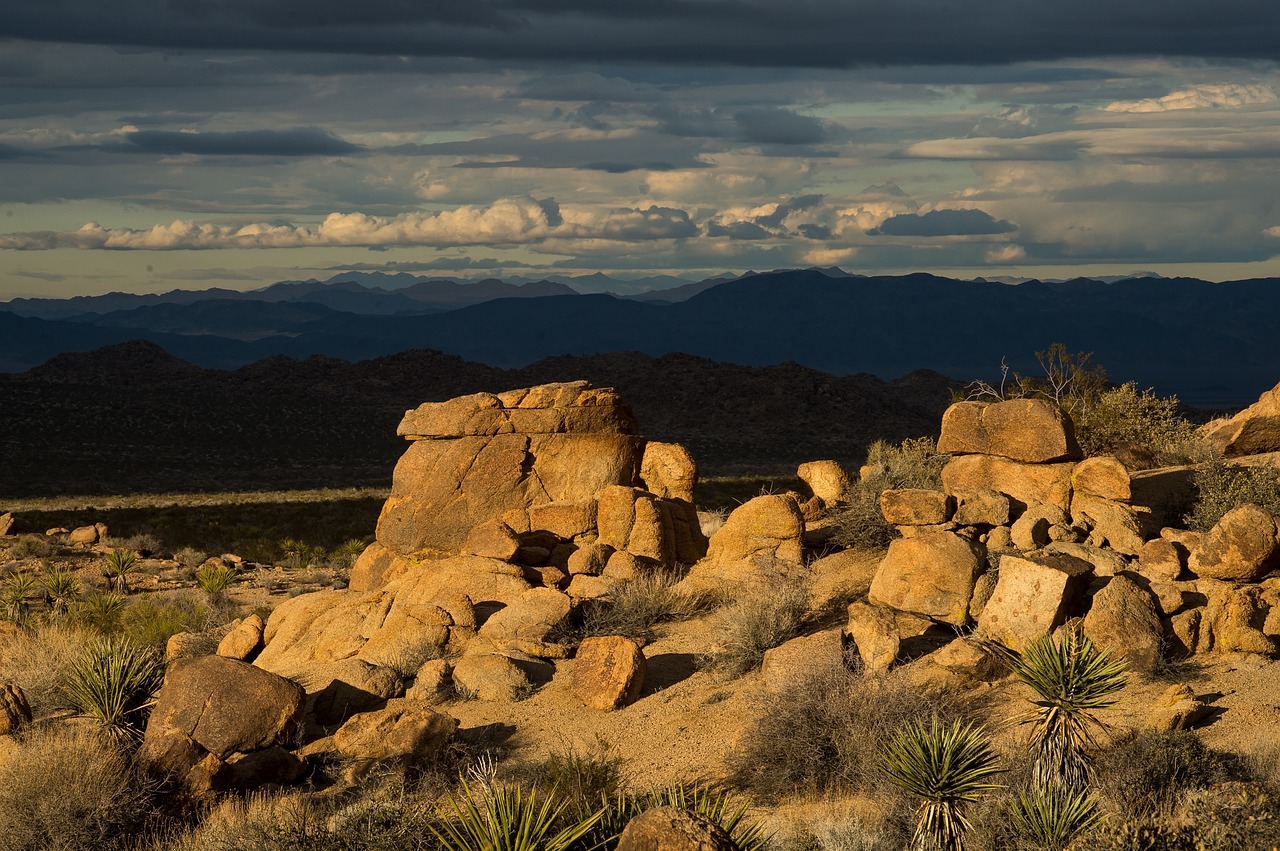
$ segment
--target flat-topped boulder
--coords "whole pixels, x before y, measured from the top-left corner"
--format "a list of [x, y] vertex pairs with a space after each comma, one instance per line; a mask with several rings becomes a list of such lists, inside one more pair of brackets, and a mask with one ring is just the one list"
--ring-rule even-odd
[[1022, 462], [1037, 463], [1079, 459], [1082, 454], [1075, 436], [1073, 422], [1060, 407], [1044, 399], [1015, 399], [996, 403], [965, 401], [954, 403], [944, 413], [938, 447], [940, 453], [958, 455], [995, 455]]
[[1010, 499], [1017, 513], [1030, 504], [1039, 503], [1054, 505], [1065, 511], [1070, 508], [1072, 490], [1071, 475], [1075, 464], [1070, 462], [1035, 464], [1016, 461], [992, 455], [959, 455], [945, 465], [941, 473], [944, 491], [962, 501], [973, 495], [993, 491], [1004, 495]]
[[1257, 402], [1229, 419], [1213, 421], [1201, 427], [1198, 432], [1200, 437], [1221, 451], [1224, 456], [1233, 457], [1252, 455], [1280, 451], [1280, 384], [1270, 390], [1263, 393]]
[[979, 630], [983, 637], [1020, 652], [1031, 642], [1053, 631], [1071, 617], [1081, 614], [1084, 606], [1084, 593], [1092, 575], [1092, 568], [1088, 563], [1065, 554], [1047, 554], [1026, 557], [1004, 556], [1000, 559], [997, 583], [978, 620]]
[[913, 537], [894, 540], [873, 579], [868, 597], [870, 602], [956, 626], [964, 625], [970, 618], [969, 608], [975, 585], [984, 563], [981, 553], [971, 541], [946, 531], [926, 530]]
[[550, 384], [498, 393], [478, 393], [441, 402], [429, 402], [407, 412], [398, 427], [397, 433], [412, 440], [437, 439], [519, 433], [530, 434], [601, 433], [635, 434], [637, 430], [634, 414], [613, 388], [593, 388], [586, 380]]

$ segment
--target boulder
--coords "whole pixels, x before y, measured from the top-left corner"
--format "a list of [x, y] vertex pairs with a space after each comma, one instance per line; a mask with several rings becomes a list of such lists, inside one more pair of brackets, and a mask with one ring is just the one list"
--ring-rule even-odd
[[858, 549], [846, 549], [818, 559], [809, 565], [809, 609], [819, 613], [843, 607], [850, 601], [867, 595], [881, 559], [877, 553]]
[[492, 702], [509, 702], [521, 699], [533, 687], [529, 677], [513, 659], [505, 655], [486, 653], [476, 653], [462, 656], [455, 665], [452, 677], [455, 689], [461, 695]]
[[1162, 621], [1163, 632], [1166, 648], [1166, 654], [1172, 658], [1185, 658], [1199, 652], [1207, 651], [1211, 644], [1211, 635], [1207, 625], [1203, 631], [1203, 641], [1201, 629], [1204, 609], [1192, 608], [1177, 613]]
[[571, 540], [595, 533], [597, 521], [597, 506], [594, 500], [586, 501], [561, 501], [531, 506], [527, 511], [531, 530], [549, 531], [561, 539]]
[[586, 545], [576, 550], [569, 558], [567, 564], [567, 573], [571, 576], [583, 575], [598, 576], [602, 574], [615, 551], [609, 544], [596, 543]]
[[88, 525], [73, 529], [69, 534], [68, 539], [69, 543], [75, 545], [88, 546], [99, 542], [99, 531], [96, 525]]
[[920, 526], [941, 524], [949, 521], [954, 510], [954, 500], [951, 496], [935, 490], [914, 489], [887, 489], [881, 493], [879, 503], [882, 515], [887, 522], [893, 525]]
[[1262, 394], [1257, 402], [1229, 419], [1212, 421], [1198, 430], [1199, 436], [1227, 457], [1245, 456], [1280, 451], [1280, 384]]
[[1277, 649], [1275, 641], [1264, 632], [1268, 609], [1261, 597], [1261, 590], [1255, 586], [1229, 587], [1216, 590], [1211, 596], [1200, 625], [1201, 634], [1195, 652], [1207, 645], [1215, 652], [1237, 652], [1274, 655]]
[[10, 511], [0, 515], [0, 537], [9, 536], [15, 521], [14, 516]]
[[868, 598], [871, 602], [958, 627], [969, 621], [969, 605], [977, 578], [983, 568], [984, 560], [979, 550], [971, 541], [949, 532], [921, 532], [913, 538], [894, 540], [873, 579]]
[[927, 657], [934, 664], [977, 682], [994, 682], [1004, 677], [1008, 672], [1008, 666], [998, 655], [992, 652], [980, 642], [966, 637], [958, 637], [953, 640]]
[[1129, 560], [1113, 550], [1068, 542], [1053, 542], [1042, 548], [1045, 554], [1058, 554], [1074, 557], [1091, 565], [1095, 576], [1113, 576], [1130, 568]]
[[499, 435], [512, 433], [537, 434], [602, 433], [633, 434], [637, 431], [634, 415], [612, 388], [593, 388], [586, 380], [542, 385], [495, 394], [479, 393], [439, 402], [425, 403], [405, 414], [396, 433], [411, 440]]
[[636, 702], [643, 689], [647, 668], [646, 660], [639, 645], [634, 640], [621, 636], [597, 636], [584, 639], [580, 644], [574, 660], [572, 687], [575, 696], [589, 707], [602, 711], [614, 711]]
[[381, 544], [375, 541], [366, 548], [357, 559], [351, 571], [347, 588], [352, 591], [367, 591], [379, 588], [405, 573], [412, 566], [409, 560], [392, 552]]
[[503, 561], [512, 561], [520, 547], [520, 541], [516, 532], [500, 519], [493, 518], [475, 526], [467, 535], [461, 549], [462, 554], [471, 555]]
[[737, 851], [738, 846], [724, 829], [706, 817], [685, 809], [669, 806], [651, 808], [630, 820], [619, 837], [615, 851]]
[[305, 706], [305, 691], [296, 683], [238, 660], [214, 655], [175, 661], [167, 670], [163, 687], [157, 696], [137, 758], [143, 766], [155, 774], [183, 776], [208, 754], [225, 761], [231, 754], [263, 749], [289, 741], [300, 727]]
[[1091, 527], [1094, 533], [1101, 536], [1112, 549], [1127, 555], [1139, 556], [1145, 543], [1149, 512], [1114, 501], [1082, 492], [1075, 492], [1072, 497], [1070, 510], [1073, 522]]
[[762, 678], [766, 689], [773, 692], [780, 692], [803, 681], [844, 667], [844, 640], [841, 628], [833, 628], [809, 635], [797, 637], [765, 652], [761, 667]]
[[167, 664], [181, 658], [188, 658], [209, 655], [216, 650], [216, 646], [212, 645], [211, 640], [205, 635], [187, 632], [179, 632], [171, 636], [166, 643], [165, 658]]
[[698, 478], [697, 464], [686, 448], [678, 444], [649, 441], [645, 446], [641, 461], [640, 476], [646, 490], [659, 497], [680, 500], [692, 504], [694, 500], [694, 492]]
[[1250, 582], [1258, 580], [1280, 567], [1280, 528], [1274, 515], [1259, 506], [1246, 504], [1227, 512], [1205, 535], [1200, 545], [1191, 552], [1188, 565], [1191, 572], [1200, 577], [1237, 582]]
[[1018, 652], [1022, 651], [1028, 643], [1054, 630], [1083, 609], [1083, 595], [1092, 574], [1091, 565], [1070, 556], [1056, 554], [1019, 557], [1009, 555], [1001, 556], [996, 586], [983, 609], [978, 626], [983, 636]]
[[[234, 754], [221, 764], [210, 785], [211, 790], [223, 791], [230, 790], [247, 790], [269, 785], [288, 785], [298, 782], [306, 774], [306, 762], [282, 746], [273, 746], [262, 750]], [[205, 760], [217, 759], [210, 754]]]
[[1110, 456], [1095, 456], [1084, 460], [1077, 464], [1073, 470], [1071, 479], [1074, 492], [1086, 493], [1100, 498], [1121, 502], [1128, 502], [1132, 497], [1131, 478], [1128, 469], [1115, 458]]
[[565, 593], [574, 601], [585, 600], [602, 600], [611, 599], [617, 586], [618, 580], [605, 576], [575, 575], [565, 589]]
[[1185, 567], [1184, 555], [1173, 542], [1163, 537], [1159, 537], [1145, 542], [1140, 553], [1136, 568], [1141, 575], [1154, 582], [1172, 582], [1177, 580]]
[[438, 702], [452, 693], [452, 663], [445, 659], [432, 659], [423, 663], [415, 674], [412, 688], [406, 690], [404, 697], [432, 704]]
[[1185, 683], [1170, 686], [1154, 703], [1147, 720], [1147, 726], [1151, 729], [1164, 732], [1189, 729], [1213, 713], [1212, 705], [1197, 698], [1193, 690]]
[[21, 687], [14, 683], [0, 683], [0, 736], [9, 735], [16, 733], [32, 721], [32, 712], [26, 696]]
[[1010, 502], [1007, 496], [992, 490], [981, 490], [963, 495], [958, 502], [953, 519], [959, 526], [1004, 526], [1010, 522]]
[[221, 639], [216, 651], [216, 655], [242, 660], [248, 660], [262, 647], [262, 638], [265, 625], [260, 615], [254, 614], [242, 620]]
[[438, 761], [458, 727], [458, 721], [448, 715], [436, 712], [423, 702], [403, 698], [390, 701], [385, 708], [352, 716], [334, 733], [334, 744], [341, 755], [362, 764], [356, 771], [370, 763], [393, 763], [402, 768]]
[[996, 403], [965, 401], [952, 404], [943, 415], [938, 453], [957, 455], [996, 455], [1023, 462], [1038, 463], [1076, 459], [1082, 457], [1072, 422], [1061, 408], [1049, 401], [1034, 399], [1015, 399]]
[[698, 524], [696, 512], [690, 503], [662, 498], [637, 488], [614, 486], [603, 489], [598, 496], [599, 543], [665, 565], [680, 563], [691, 564], [707, 553], [707, 543]]
[[803, 463], [797, 468], [797, 477], [806, 484], [814, 496], [820, 500], [824, 506], [832, 506], [849, 502], [852, 489], [852, 484], [846, 472], [835, 460], [822, 460]]
[[398, 671], [353, 658], [331, 663], [302, 664], [292, 676], [308, 691], [307, 714], [318, 724], [328, 727], [341, 724], [354, 714], [380, 708], [387, 700], [404, 695], [404, 682]]
[[769, 585], [801, 569], [805, 524], [798, 505], [792, 495], [764, 495], [752, 499], [735, 509], [710, 539], [706, 557], [693, 566], [681, 585], [685, 591], [715, 590], [727, 585]]
[[900, 650], [900, 637], [896, 619], [892, 611], [876, 607], [861, 601], [856, 601], [847, 607], [847, 630], [863, 662], [866, 671], [876, 674], [885, 673], [896, 660]]
[[1070, 508], [1072, 463], [1029, 464], [987, 455], [957, 456], [947, 463], [941, 473], [945, 492], [962, 500], [971, 494], [993, 491], [1007, 495], [1019, 510], [1032, 503], [1041, 503], [1054, 505], [1066, 511]]
[[1123, 573], [1112, 578], [1093, 597], [1091, 606], [1083, 621], [1083, 631], [1097, 646], [1111, 650], [1113, 655], [1124, 659], [1130, 669], [1145, 672], [1153, 671], [1161, 663], [1162, 631], [1157, 609], [1150, 593]]
[[490, 642], [500, 652], [514, 650], [536, 656], [548, 654], [551, 659], [564, 654], [559, 645], [554, 648], [548, 646], [564, 628], [572, 607], [571, 598], [566, 594], [550, 588], [533, 588], [509, 605], [493, 614], [479, 630], [479, 635]]

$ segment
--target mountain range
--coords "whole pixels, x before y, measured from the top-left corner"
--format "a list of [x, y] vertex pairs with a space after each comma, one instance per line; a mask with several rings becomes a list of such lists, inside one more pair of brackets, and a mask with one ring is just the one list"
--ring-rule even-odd
[[867, 373], [888, 380], [923, 368], [962, 379], [997, 379], [1002, 362], [1023, 373], [1035, 373], [1034, 353], [1060, 341], [1073, 351], [1091, 352], [1116, 382], [1132, 380], [1201, 407], [1242, 407], [1280, 380], [1280, 349], [1275, 344], [1275, 317], [1280, 315], [1280, 278], [1214, 283], [1191, 278], [1132, 277], [1115, 280], [1024, 281], [960, 280], [931, 275], [861, 276], [834, 268], [758, 273], [693, 282], [654, 278], [648, 291], [598, 292], [611, 278], [462, 282], [360, 273], [336, 276], [328, 281], [282, 282], [254, 292], [215, 290], [55, 299], [17, 299], [0, 305], [0, 369], [18, 373], [62, 354], [144, 338], [196, 366], [232, 370], [279, 354], [302, 360], [317, 354], [357, 362], [424, 347], [501, 369], [519, 369], [549, 357], [636, 351], [657, 358], [677, 352], [748, 367], [793, 363], [837, 376]]

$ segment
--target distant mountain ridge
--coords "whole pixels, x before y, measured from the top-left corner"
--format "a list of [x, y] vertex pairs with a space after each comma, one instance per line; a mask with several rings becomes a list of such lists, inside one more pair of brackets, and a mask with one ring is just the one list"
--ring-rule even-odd
[[[17, 300], [0, 312], [0, 369], [20, 372], [59, 354], [143, 338], [201, 366], [232, 369], [279, 354], [302, 360], [315, 354], [357, 361], [428, 347], [499, 368], [516, 369], [552, 356], [634, 351], [657, 357], [677, 352], [754, 367], [792, 362], [835, 375], [869, 373], [886, 379], [924, 368], [963, 378], [996, 378], [1002, 359], [1024, 373], [1037, 371], [1032, 354], [1055, 342], [1089, 353], [1118, 381], [1133, 380], [1205, 408], [1243, 406], [1280, 380], [1280, 349], [1275, 345], [1274, 316], [1280, 316], [1280, 278], [1213, 283], [1191, 278], [1134, 277], [1108, 282], [1088, 279], [1048, 282], [963, 281], [931, 275], [861, 276], [833, 268], [751, 274], [684, 285], [633, 297], [578, 293], [558, 281], [461, 283], [439, 280], [413, 283], [401, 276], [395, 289], [371, 288], [362, 281], [288, 282], [229, 298], [173, 302], [162, 310], [154, 300], [90, 315], [76, 299], [79, 316], [22, 317], [13, 307], [56, 313], [64, 308]], [[247, 316], [236, 317], [237, 301]]]

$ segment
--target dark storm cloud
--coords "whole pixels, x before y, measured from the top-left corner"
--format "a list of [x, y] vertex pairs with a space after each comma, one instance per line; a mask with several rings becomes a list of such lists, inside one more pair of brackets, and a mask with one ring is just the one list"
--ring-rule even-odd
[[1008, 221], [995, 219], [983, 211], [974, 209], [940, 209], [921, 214], [901, 214], [888, 218], [877, 228], [867, 231], [869, 235], [929, 237], [1002, 234], [1014, 231], [1016, 227]]
[[169, 155], [192, 154], [200, 155], [337, 156], [360, 152], [362, 148], [318, 128], [297, 128], [286, 130], [261, 130], [218, 132], [185, 132], [161, 130], [140, 130], [124, 134], [122, 141], [103, 146], [108, 150]]
[[754, 108], [735, 113], [734, 118], [745, 141], [755, 143], [786, 145], [815, 144], [824, 140], [826, 136], [825, 126], [820, 120], [798, 114], [790, 110], [779, 108]]
[[725, 224], [714, 222], [708, 224], [706, 231], [708, 237], [727, 237], [732, 240], [748, 241], [766, 239], [774, 235], [771, 232], [755, 222], [739, 221]]
[[797, 0], [785, 4], [744, 0], [657, 0], [641, 3], [588, 0], [369, 0], [173, 0], [162, 6], [151, 0], [48, 0], [40, 3], [11, 4], [0, 24], [0, 37], [165, 48], [259, 49], [381, 55], [473, 57], [506, 61], [622, 61], [648, 63], [715, 63], [766, 67], [969, 64], [976, 65], [1095, 56], [1169, 55], [1265, 59], [1280, 58], [1280, 4], [1243, 0], [1175, 0], [1117, 3], [1107, 0], [990, 0], [976, 5], [937, 0]]

